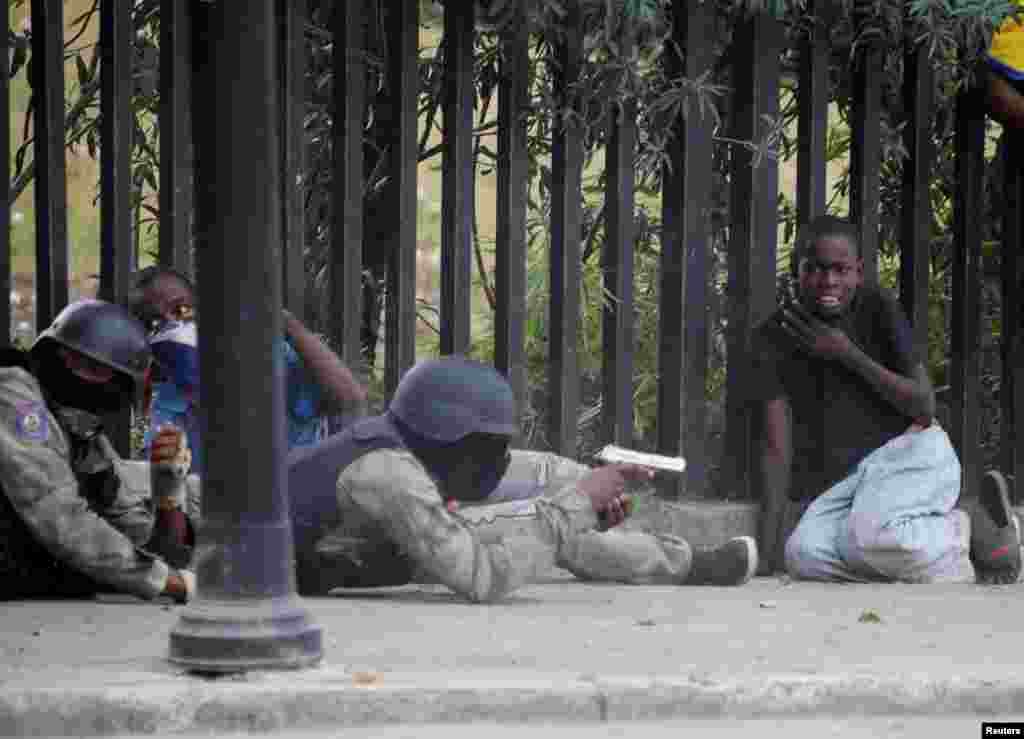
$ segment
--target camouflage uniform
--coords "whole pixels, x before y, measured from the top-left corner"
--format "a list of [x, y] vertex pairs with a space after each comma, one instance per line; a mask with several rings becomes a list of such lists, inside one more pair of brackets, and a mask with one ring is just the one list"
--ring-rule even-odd
[[0, 595], [0, 599], [24, 597], [80, 597], [101, 590], [124, 592], [152, 599], [164, 590], [169, 571], [167, 564], [141, 548], [150, 538], [154, 520], [150, 499], [147, 465], [121, 461], [101, 433], [86, 441], [75, 441], [65, 432], [46, 403], [37, 379], [20, 367], [0, 367]]
[[[406, 557], [416, 578], [437, 581], [473, 601], [486, 602], [498, 599], [556, 564], [586, 579], [682, 584], [691, 569], [692, 553], [686, 542], [676, 538], [635, 531], [595, 531], [598, 521], [589, 498], [578, 491], [576, 485], [590, 469], [554, 454], [514, 451], [506, 479], [536, 485], [539, 497], [504, 504], [469, 506], [450, 514], [434, 481], [412, 453], [401, 449], [379, 449], [357, 459], [340, 473], [336, 487], [341, 525], [316, 543], [320, 572], [330, 572], [332, 559], [351, 557], [353, 536], [393, 544], [395, 557]], [[327, 577], [311, 589], [324, 591], [342, 584]], [[300, 561], [299, 583], [304, 580]]]

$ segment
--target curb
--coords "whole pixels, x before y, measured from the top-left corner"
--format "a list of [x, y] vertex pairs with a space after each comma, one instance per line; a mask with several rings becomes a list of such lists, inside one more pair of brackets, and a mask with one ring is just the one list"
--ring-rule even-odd
[[758, 517], [760, 508], [758, 504], [747, 502], [673, 502], [651, 497], [643, 500], [637, 514], [628, 521], [628, 526], [675, 535], [698, 547], [716, 546], [736, 536], [756, 536]]
[[268, 731], [424, 723], [511, 722], [516, 723], [630, 721], [693, 718], [726, 718], [965, 714], [1003, 715], [1024, 713], [1024, 679], [997, 680], [970, 678], [932, 679], [922, 675], [756, 676], [722, 681], [691, 676], [641, 677], [534, 676], [528, 679], [444, 677], [436, 675], [353, 675], [321, 668], [307, 673], [276, 673], [213, 681], [181, 676], [75, 689], [58, 686], [25, 690], [0, 690], [0, 734], [7, 736], [101, 736], [156, 733]]
[[[736, 536], [747, 536], [756, 537], [760, 507], [758, 503], [750, 502], [690, 501], [676, 502], [650, 497], [643, 500], [639, 511], [626, 525], [676, 535], [696, 546], [716, 546]], [[1014, 511], [1024, 521], [1024, 505], [1014, 507]]]

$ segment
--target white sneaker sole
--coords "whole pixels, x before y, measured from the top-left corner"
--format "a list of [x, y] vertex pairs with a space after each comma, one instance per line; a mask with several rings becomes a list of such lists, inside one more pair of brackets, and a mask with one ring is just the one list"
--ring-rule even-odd
[[729, 542], [738, 541], [743, 542], [747, 550], [748, 560], [748, 566], [743, 579], [736, 585], [741, 585], [749, 581], [757, 571], [759, 564], [759, 558], [757, 546], [755, 539], [749, 536], [743, 536], [739, 537], [735, 537]]

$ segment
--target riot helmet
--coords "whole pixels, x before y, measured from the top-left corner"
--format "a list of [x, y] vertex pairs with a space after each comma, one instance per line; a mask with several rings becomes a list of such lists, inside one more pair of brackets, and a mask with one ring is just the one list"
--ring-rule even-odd
[[[53, 401], [61, 405], [97, 413], [113, 411], [130, 404], [137, 383], [141, 382], [150, 363], [151, 355], [144, 327], [128, 310], [118, 305], [98, 300], [82, 300], [69, 305], [60, 312], [49, 327], [38, 336], [31, 349], [40, 382]], [[88, 383], [82, 380], [66, 367], [57, 350], [61, 347], [72, 350], [114, 371], [113, 381], [103, 384]]]
[[407, 428], [424, 439], [443, 444], [452, 444], [474, 433], [513, 437], [519, 432], [515, 400], [511, 387], [503, 375], [490, 366], [463, 357], [454, 356], [420, 362], [406, 372], [398, 386], [388, 410]]
[[81, 300], [67, 306], [58, 315], [53, 322], [35, 341], [32, 348], [34, 354], [41, 345], [52, 342], [80, 353], [119, 372], [127, 374], [136, 381], [141, 381], [150, 362], [151, 355], [144, 327], [129, 311], [118, 305], [99, 300]]

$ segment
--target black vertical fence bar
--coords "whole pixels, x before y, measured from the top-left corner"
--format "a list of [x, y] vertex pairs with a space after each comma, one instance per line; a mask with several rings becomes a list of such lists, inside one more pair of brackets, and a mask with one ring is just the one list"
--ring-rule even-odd
[[36, 247], [36, 327], [43, 330], [68, 302], [69, 258], [67, 235], [66, 170], [64, 147], [64, 103], [63, 0], [31, 0], [32, 43], [32, 91], [34, 132]]
[[927, 46], [917, 45], [907, 49], [904, 58], [903, 94], [907, 118], [904, 129], [904, 142], [908, 155], [903, 164], [901, 231], [900, 291], [902, 305], [912, 325], [915, 346], [922, 357], [926, 357], [928, 344], [928, 307], [931, 236], [930, 181], [932, 159], [931, 127], [933, 100], [933, 74]]
[[131, 162], [133, 131], [131, 99], [133, 89], [132, 62], [134, 35], [131, 16], [132, 4], [123, 2], [102, 2], [100, 6], [101, 102], [101, 229], [99, 298], [114, 302], [126, 296], [131, 273], [134, 268], [134, 255], [131, 194]]
[[334, 44], [332, 60], [333, 72], [334, 115], [332, 125], [333, 147], [333, 172], [331, 249], [329, 259], [330, 313], [328, 321], [328, 333], [344, 360], [354, 367], [360, 360], [361, 292], [362, 254], [364, 237], [363, 192], [364, 163], [363, 140], [363, 123], [366, 112], [367, 74], [366, 37], [363, 23], [368, 10], [366, 0], [352, 0], [334, 6]]
[[802, 226], [826, 211], [826, 150], [828, 126], [829, 92], [829, 57], [828, 26], [833, 14], [829, 0], [812, 0], [808, 8], [811, 25], [800, 42], [799, 51], [797, 192], [797, 209], [798, 221]]
[[[552, 139], [552, 198], [549, 285], [550, 289], [549, 330], [549, 365], [548, 388], [550, 409], [548, 441], [553, 450], [567, 456], [574, 456], [577, 442], [577, 415], [579, 399], [579, 382], [577, 349], [579, 320], [580, 248], [582, 222], [581, 185], [583, 150], [583, 131], [569, 118], [562, 118], [554, 124]], [[581, 16], [578, 0], [570, 0], [565, 4], [564, 35], [557, 44], [555, 64], [556, 96], [568, 107], [576, 105], [571, 87], [579, 77], [583, 55]]]
[[[10, 296], [12, 285], [11, 275], [10, 202], [10, 71], [10, 36], [9, 21], [6, 17], [0, 26], [0, 119], [0, 140], [3, 152], [0, 164], [0, 296]], [[10, 344], [12, 337], [12, 312], [9, 298], [0, 300], [0, 340], [6, 345]]]
[[980, 477], [980, 419], [979, 415], [980, 375], [980, 295], [981, 281], [980, 262], [982, 231], [985, 124], [984, 106], [979, 88], [971, 88], [959, 93], [956, 109], [956, 187], [954, 203], [954, 236], [953, 293], [950, 366], [951, 376], [950, 432], [961, 458], [964, 491], [969, 495], [975, 495]]
[[390, 189], [386, 204], [396, 216], [392, 234], [387, 283], [386, 322], [385, 385], [387, 393], [393, 392], [405, 370], [415, 362], [417, 182], [418, 144], [417, 138], [419, 77], [418, 62], [419, 3], [413, 2], [386, 3], [388, 30], [390, 103], [398, 121], [390, 147]]
[[[198, 110], [217, 95], [209, 72], [212, 61], [210, 57], [209, 40], [211, 16], [213, 12], [208, 0], [189, 0], [189, 25], [188, 29], [190, 58], [187, 70], [189, 91], [188, 110]], [[193, 114], [189, 119], [190, 161], [193, 167], [192, 188], [192, 200], [195, 211], [193, 234], [196, 250], [202, 236], [200, 232], [203, 224], [209, 224], [213, 218], [209, 203], [197, 195], [201, 181], [212, 182], [217, 173], [211, 160], [199, 160], [198, 155], [201, 146], [198, 138], [210, 135], [209, 117]]]
[[514, 24], [506, 30], [501, 42], [498, 118], [498, 135], [495, 284], [496, 301], [495, 322], [495, 366], [509, 379], [521, 413], [527, 404], [525, 349], [527, 236], [526, 231], [528, 172], [526, 116], [529, 106], [528, 72], [529, 68], [529, 30], [521, 13]]
[[[729, 312], [727, 346], [728, 357], [727, 376], [726, 476], [732, 494], [743, 497], [753, 496], [753, 445], [755, 417], [748, 401], [747, 379], [750, 341], [753, 329], [770, 315], [775, 307], [777, 233], [778, 161], [770, 156], [760, 156], [743, 146], [733, 146], [731, 153], [731, 203], [729, 247]], [[733, 110], [735, 139], [762, 141], [768, 132], [768, 120], [777, 118], [779, 98], [779, 63], [783, 48], [783, 29], [778, 21], [764, 12], [739, 22], [735, 30], [733, 44]]]
[[1019, 504], [1022, 496], [1021, 484], [1024, 479], [1024, 451], [1022, 447], [1024, 417], [1024, 321], [1022, 302], [1024, 295], [1024, 261], [1019, 251], [1024, 247], [1024, 138], [1019, 131], [1004, 128], [1005, 206], [1003, 217], [1003, 240], [1001, 248], [1002, 274], [1001, 348], [1002, 352], [1001, 418], [1002, 470], [1013, 479], [1014, 503]]
[[[698, 107], [691, 107], [692, 123], [687, 125], [684, 143], [686, 160], [684, 170], [686, 182], [683, 186], [685, 250], [686, 254], [684, 300], [683, 402], [681, 411], [683, 420], [682, 452], [688, 461], [686, 473], [686, 487], [688, 492], [700, 495], [708, 488], [707, 429], [707, 405], [706, 394], [710, 330], [708, 306], [711, 248], [709, 219], [713, 178], [712, 171], [713, 129], [710, 115], [701, 115]], [[696, 79], [711, 71], [713, 63], [714, 16], [711, 3], [691, 1], [686, 66], [688, 79]]]
[[[132, 63], [134, 34], [131, 15], [132, 4], [121, 2], [101, 2], [100, 9], [101, 140], [101, 225], [99, 297], [114, 303], [127, 297], [132, 273], [135, 268], [131, 195], [131, 164], [133, 129], [131, 98], [133, 90]], [[131, 415], [129, 409], [106, 419], [105, 425], [108, 435], [118, 452], [125, 457], [131, 456]]]
[[[663, 175], [662, 216], [663, 221], [660, 296], [659, 387], [657, 434], [658, 452], [687, 457], [686, 490], [701, 493], [707, 488], [706, 397], [708, 334], [707, 296], [709, 284], [709, 197], [712, 174], [712, 119], [692, 104], [685, 118], [677, 120], [669, 154], [671, 160]], [[678, 49], [685, 50], [683, 59], [672, 53], [668, 58], [668, 75], [697, 80], [713, 63], [713, 9], [701, 0], [675, 1], [673, 34]], [[682, 492], [683, 479], [672, 479], [669, 493], [678, 497]]]
[[158, 260], [161, 265], [173, 267], [187, 274], [192, 273], [192, 227], [193, 175], [191, 127], [192, 105], [192, 29], [191, 10], [193, 3], [185, 0], [160, 0], [160, 43], [159, 110], [160, 150], [159, 233]]
[[474, 187], [473, 138], [474, 70], [474, 2], [453, 3], [444, 4], [444, 136], [442, 196], [440, 350], [442, 355], [467, 352], [469, 346], [471, 305], [470, 292], [473, 240]]
[[[673, 134], [667, 145], [667, 159], [662, 171], [662, 225], [659, 270], [658, 376], [657, 433], [657, 452], [675, 457], [681, 453], [684, 364], [683, 315], [685, 263], [685, 185], [689, 181], [685, 175], [687, 129], [697, 121], [691, 106], [689, 115], [674, 122]], [[689, 2], [678, 0], [672, 3], [672, 44], [664, 57], [665, 71], [669, 79], [684, 78], [687, 42]], [[664, 478], [664, 494], [676, 497], [680, 494], [679, 483]]]
[[281, 303], [279, 88], [277, 77], [277, 36], [273, 0], [238, 0], [209, 6], [201, 40], [205, 61], [196, 72], [207, 76], [196, 104], [217, 124], [200, 127], [196, 141], [198, 198], [204, 201], [197, 230], [198, 286], [204, 313], [200, 344], [203, 397], [201, 417], [208, 458], [204, 478], [203, 523], [197, 554], [198, 597], [183, 613], [170, 635], [170, 660], [189, 669], [206, 672], [236, 672], [252, 669], [305, 667], [321, 659], [321, 630], [311, 620], [295, 591], [293, 547], [285, 471], [284, 362], [274, 346], [282, 330]]
[[283, 284], [284, 306], [298, 316], [306, 312], [306, 283], [304, 265], [305, 222], [304, 217], [304, 204], [307, 148], [304, 130], [305, 108], [305, 77], [307, 62], [305, 31], [307, 8], [307, 0], [277, 0], [278, 25], [281, 50], [279, 68], [282, 94], [281, 101], [281, 162], [283, 258]]
[[[637, 107], [635, 99], [625, 100], [609, 121], [610, 129], [606, 155], [605, 211], [606, 217], [605, 237], [602, 249], [602, 267], [605, 296], [603, 311], [602, 411], [603, 437], [606, 442], [631, 446], [633, 441], [633, 407], [634, 287], [633, 282], [635, 234], [634, 216], [635, 158], [637, 139]], [[621, 55], [628, 58], [633, 49], [632, 30], [627, 27], [619, 46]]]
[[850, 188], [850, 217], [858, 227], [860, 233], [865, 282], [876, 285], [878, 281], [878, 261], [881, 143], [881, 91], [884, 56], [884, 48], [873, 42], [864, 42], [854, 58], [851, 115]]

